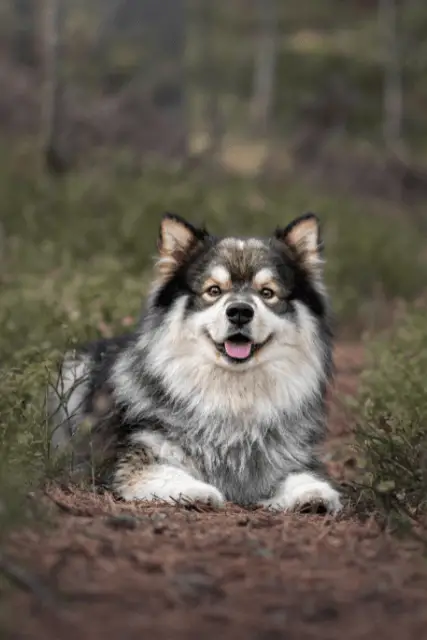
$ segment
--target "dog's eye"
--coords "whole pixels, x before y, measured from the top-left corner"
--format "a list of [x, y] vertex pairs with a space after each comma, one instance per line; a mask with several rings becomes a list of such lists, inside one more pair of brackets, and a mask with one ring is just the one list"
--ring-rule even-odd
[[213, 285], [209, 287], [205, 292], [208, 296], [212, 298], [216, 298], [220, 296], [222, 292], [219, 286], [215, 285]]
[[263, 299], [267, 300], [271, 300], [275, 296], [275, 292], [272, 289], [265, 287], [260, 290], [260, 294]]

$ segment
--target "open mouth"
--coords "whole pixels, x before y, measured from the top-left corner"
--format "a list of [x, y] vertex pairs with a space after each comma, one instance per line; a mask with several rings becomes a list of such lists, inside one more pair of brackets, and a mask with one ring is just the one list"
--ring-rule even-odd
[[246, 336], [240, 333], [236, 333], [228, 337], [225, 342], [219, 344], [214, 342], [215, 346], [219, 352], [226, 356], [231, 362], [241, 363], [249, 360], [254, 354], [271, 340], [271, 335], [267, 340], [262, 343], [255, 343]]

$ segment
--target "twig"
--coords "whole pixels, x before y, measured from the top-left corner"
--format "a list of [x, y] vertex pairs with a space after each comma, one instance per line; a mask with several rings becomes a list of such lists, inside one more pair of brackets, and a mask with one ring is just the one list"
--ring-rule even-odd
[[5, 575], [8, 580], [20, 588], [32, 594], [41, 602], [45, 605], [51, 607], [56, 607], [58, 604], [57, 596], [44, 584], [37, 577], [30, 574], [20, 567], [10, 561], [0, 554], [0, 571]]

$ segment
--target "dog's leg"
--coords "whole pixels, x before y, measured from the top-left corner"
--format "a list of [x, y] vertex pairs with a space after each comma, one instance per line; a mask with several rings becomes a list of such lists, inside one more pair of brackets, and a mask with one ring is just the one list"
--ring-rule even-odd
[[259, 504], [264, 507], [273, 510], [295, 511], [296, 510], [309, 510], [314, 507], [324, 508], [327, 512], [336, 513], [342, 509], [339, 493], [326, 481], [321, 479], [311, 472], [290, 473], [285, 480], [281, 482], [273, 495], [270, 499], [264, 500]]
[[[191, 469], [187, 469], [183, 463], [184, 454], [179, 447], [165, 441], [161, 449], [157, 446], [148, 446], [141, 443], [131, 445], [118, 461], [113, 482], [113, 488], [118, 495], [128, 501], [136, 500], [153, 501], [158, 500], [173, 503], [192, 503], [200, 501], [218, 508], [224, 504], [225, 499], [218, 489], [196, 478], [192, 473]], [[148, 434], [144, 439], [147, 440], [147, 436], [153, 436], [157, 434]]]

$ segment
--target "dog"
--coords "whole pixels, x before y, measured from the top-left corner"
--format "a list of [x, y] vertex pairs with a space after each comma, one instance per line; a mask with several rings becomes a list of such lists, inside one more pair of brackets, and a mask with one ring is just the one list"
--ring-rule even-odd
[[330, 304], [323, 280], [323, 249], [318, 218], [313, 214], [305, 214], [266, 238], [216, 237], [175, 214], [165, 214], [161, 221], [154, 279], [136, 329], [125, 335], [88, 344], [64, 357], [57, 380], [49, 394], [49, 412], [53, 415], [52, 446], [56, 451], [71, 443], [80, 465], [96, 466], [100, 476], [120, 499], [180, 503], [202, 502], [220, 508], [227, 500], [243, 506], [255, 505], [274, 510], [290, 511], [317, 508], [336, 514], [341, 508], [340, 494], [326, 477], [316, 451], [326, 432], [325, 394], [333, 372]]

